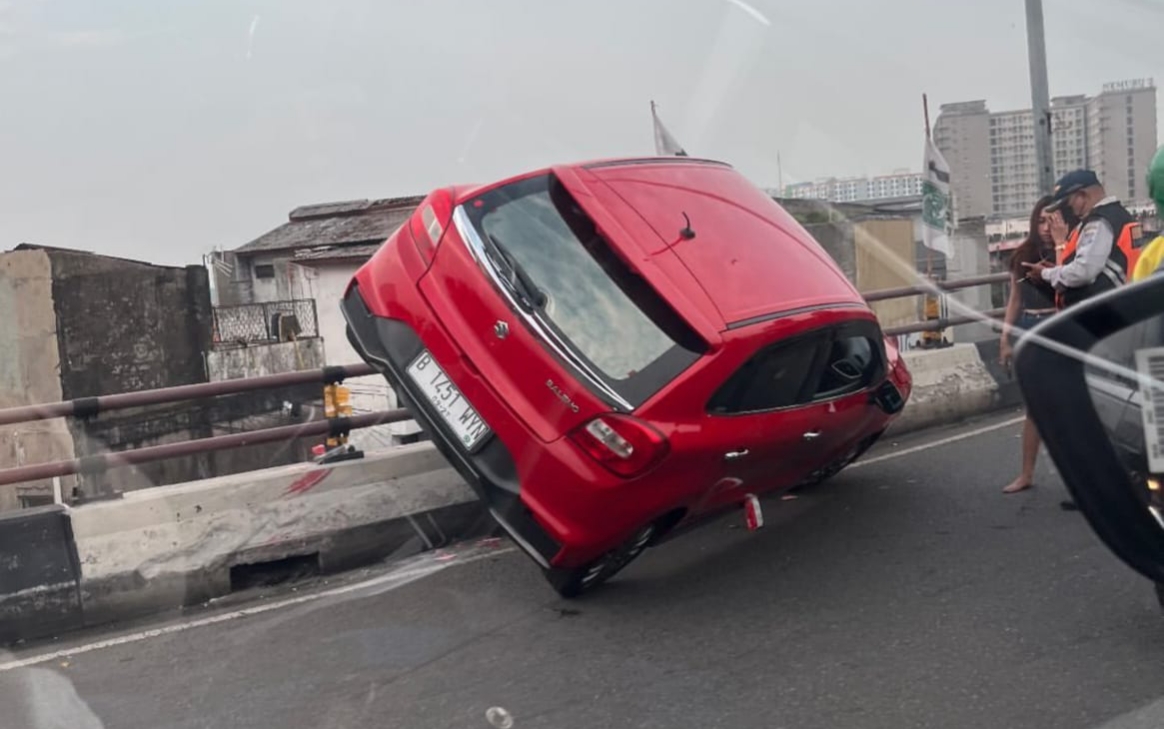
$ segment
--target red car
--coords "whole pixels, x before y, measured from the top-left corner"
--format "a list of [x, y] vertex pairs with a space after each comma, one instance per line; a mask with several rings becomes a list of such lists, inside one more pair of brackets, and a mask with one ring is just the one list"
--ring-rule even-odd
[[431, 194], [356, 274], [342, 301], [350, 340], [365, 360], [382, 372], [435, 444], [476, 490], [497, 522], [542, 567], [558, 593], [570, 597], [605, 580], [677, 527], [754, 500], [751, 496], [827, 479], [853, 461], [885, 430], [910, 395], [911, 376], [862, 297], [816, 241], [774, 201], [725, 163], [677, 157], [615, 160], [552, 167], [490, 185], [441, 189]]

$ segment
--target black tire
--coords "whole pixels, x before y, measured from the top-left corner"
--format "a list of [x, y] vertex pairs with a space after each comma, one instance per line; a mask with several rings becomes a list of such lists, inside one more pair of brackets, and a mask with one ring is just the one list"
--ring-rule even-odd
[[604, 554], [589, 564], [573, 569], [560, 569], [552, 568], [545, 571], [545, 577], [562, 598], [572, 599], [599, 586], [617, 574], [645, 551], [656, 531], [656, 525], [652, 523], [640, 529], [621, 545]]

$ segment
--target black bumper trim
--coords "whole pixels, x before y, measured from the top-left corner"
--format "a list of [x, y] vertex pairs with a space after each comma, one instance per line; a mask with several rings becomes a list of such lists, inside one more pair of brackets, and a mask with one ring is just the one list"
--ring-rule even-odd
[[405, 375], [406, 366], [425, 348], [416, 332], [402, 321], [377, 317], [371, 314], [359, 293], [358, 287], [353, 285], [340, 305], [347, 322], [347, 337], [358, 354], [385, 377], [407, 410], [429, 435], [438, 450], [471, 486], [485, 504], [496, 522], [542, 567], [547, 568], [562, 547], [536, 521], [521, 500], [515, 462], [505, 446], [495, 434], [473, 454], [467, 453], [447, 430], [435, 413]]

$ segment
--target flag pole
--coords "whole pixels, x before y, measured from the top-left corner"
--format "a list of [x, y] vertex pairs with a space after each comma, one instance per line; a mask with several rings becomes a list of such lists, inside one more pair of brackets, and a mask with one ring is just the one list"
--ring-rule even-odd
[[925, 122], [925, 129], [927, 141], [931, 138], [931, 130], [928, 106], [928, 99], [927, 94], [923, 93], [923, 110]]
[[[931, 292], [923, 296], [923, 320], [930, 321], [940, 319], [940, 313], [941, 307], [939, 298]], [[923, 92], [922, 97], [927, 150], [925, 157], [928, 165], [929, 155], [929, 147], [932, 139], [928, 105], [928, 96]], [[937, 347], [942, 339], [941, 331], [925, 331], [921, 338], [923, 348]], [[926, 277], [927, 281], [933, 282], [933, 249], [922, 240], [926, 251]], [[925, 169], [922, 174], [928, 177], [929, 170]], [[924, 214], [924, 199], [923, 201], [923, 216]]]
[[[931, 140], [931, 129], [928, 105], [928, 96], [924, 92], [922, 95], [926, 139], [928, 144]], [[932, 261], [932, 250], [929, 246], [925, 246], [926, 250], [926, 274], [928, 279], [933, 280]], [[924, 174], [929, 171], [923, 171]]]

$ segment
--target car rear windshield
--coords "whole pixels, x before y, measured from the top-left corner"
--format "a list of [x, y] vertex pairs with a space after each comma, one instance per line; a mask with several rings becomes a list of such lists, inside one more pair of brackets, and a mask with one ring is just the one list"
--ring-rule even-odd
[[702, 340], [645, 281], [626, 266], [597, 231], [593, 223], [554, 176], [548, 175], [527, 179], [489, 191], [464, 207], [478, 233], [487, 239], [484, 244], [501, 252], [497, 267], [519, 269], [519, 273], [499, 271], [504, 279], [514, 281], [524, 280], [537, 289], [526, 293], [534, 315], [589, 365], [589, 369], [630, 404], [636, 407], [694, 362], [703, 350]]

